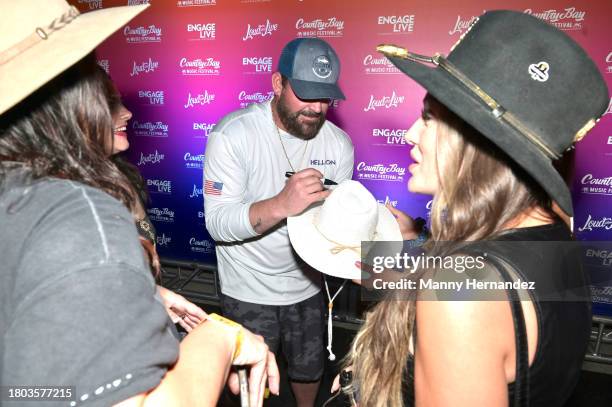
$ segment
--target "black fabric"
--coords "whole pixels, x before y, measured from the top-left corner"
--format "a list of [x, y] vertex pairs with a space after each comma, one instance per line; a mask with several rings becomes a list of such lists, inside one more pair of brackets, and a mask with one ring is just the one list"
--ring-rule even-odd
[[[567, 259], [558, 270], [553, 266], [556, 262], [554, 244], [547, 253], [536, 250], [532, 242], [537, 241], [564, 242], [572, 239], [569, 229], [563, 223], [510, 230], [496, 240], [515, 243], [512, 251], [498, 252], [495, 255], [512, 266], [512, 270], [524, 281], [535, 281], [535, 290], [530, 292], [538, 323], [538, 342], [533, 362], [526, 371], [529, 376], [529, 391], [522, 405], [549, 407], [562, 406], [569, 397], [578, 381], [590, 334], [591, 322], [591, 302], [544, 301], [538, 287], [549, 287], [554, 284], [561, 289], [579, 286], [580, 298], [589, 298], [587, 278], [582, 267], [581, 258], [577, 255]], [[414, 360], [411, 356], [408, 361], [404, 395], [405, 406], [414, 406]], [[517, 388], [514, 382], [508, 384], [509, 405], [513, 405]], [[583, 284], [575, 284], [575, 280], [582, 280]], [[569, 280], [569, 275], [575, 278]]]
[[[528, 341], [524, 315], [517, 290], [512, 289], [507, 291], [511, 307], [515, 337], [515, 377], [513, 398], [510, 400], [510, 404], [515, 407], [529, 407], [529, 382]], [[504, 260], [497, 258], [493, 253], [488, 253], [488, 261], [494, 264], [504, 280], [504, 281], [509, 282], [515, 281], [510, 274], [509, 270], [513, 270], [511, 265], [505, 264]]]

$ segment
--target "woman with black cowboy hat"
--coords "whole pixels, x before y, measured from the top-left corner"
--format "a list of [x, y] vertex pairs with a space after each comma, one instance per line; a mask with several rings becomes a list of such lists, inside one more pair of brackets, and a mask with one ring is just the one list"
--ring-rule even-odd
[[[0, 384], [3, 401], [45, 401], [51, 405], [160, 405], [215, 405], [232, 365], [250, 365], [251, 405], [261, 405], [267, 377], [273, 393], [278, 393], [278, 373], [274, 359], [262, 339], [230, 321], [211, 315], [179, 344], [170, 331], [171, 324], [146, 264], [129, 208], [133, 208], [137, 199], [133, 186], [108, 157], [113, 141], [113, 118], [105, 94], [109, 89], [91, 51], [101, 42], [148, 6], [118, 7], [82, 14], [62, 0], [0, 0], [4, 21], [0, 28], [0, 229], [4, 234], [0, 242], [0, 359]], [[237, 380], [232, 376], [231, 387], [237, 391]]]
[[[531, 16], [511, 11], [487, 11], [447, 56], [425, 57], [391, 45], [378, 47], [398, 68], [427, 89], [422, 115], [413, 125], [405, 137], [412, 146], [409, 191], [434, 195], [431, 217], [431, 242], [469, 242], [486, 247], [489, 241], [512, 243], [490, 254], [486, 262], [496, 281], [513, 283], [519, 280], [536, 283], [534, 289], [502, 291], [503, 301], [424, 301], [420, 298], [410, 301], [383, 300], [368, 313], [364, 325], [356, 337], [346, 363], [352, 370], [360, 406], [502, 406], [513, 405], [562, 406], [577, 382], [590, 332], [590, 307], [588, 286], [577, 254], [564, 252], [564, 243], [573, 239], [570, 231], [553, 210], [553, 203], [571, 217], [572, 207], [569, 190], [552, 165], [574, 143], [586, 135], [607, 108], [608, 90], [597, 68], [581, 48], [559, 30]], [[574, 301], [564, 300], [566, 292], [573, 289]], [[543, 287], [555, 287], [552, 297]]]

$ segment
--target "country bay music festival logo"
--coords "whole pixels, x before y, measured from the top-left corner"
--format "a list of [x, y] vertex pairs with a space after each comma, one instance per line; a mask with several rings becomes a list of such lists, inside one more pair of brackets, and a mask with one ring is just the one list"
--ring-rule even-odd
[[384, 75], [385, 74], [402, 74], [391, 62], [391, 61], [384, 56], [379, 54], [378, 55], [372, 54], [367, 54], [363, 60], [363, 65], [364, 73], [369, 75], [378, 74]]
[[175, 212], [172, 210], [166, 207], [161, 208], [157, 207], [154, 207], [147, 209], [147, 213], [150, 219], [155, 222], [174, 223], [175, 219]]
[[323, 18], [318, 18], [311, 20], [310, 19], [298, 18], [295, 24], [296, 33], [296, 37], [317, 37], [321, 38], [342, 37], [344, 30], [344, 20], [334, 16], [333, 17]]
[[196, 237], [192, 237], [188, 240], [191, 251], [194, 252], [204, 254], [209, 254], [213, 253], [214, 249], [214, 245], [212, 241], [207, 239], [197, 239]]
[[385, 181], [392, 182], [403, 182], [406, 172], [406, 168], [396, 163], [385, 164], [381, 163], [370, 163], [362, 161], [356, 165], [357, 176], [357, 180]]
[[534, 10], [530, 8], [524, 10], [524, 13], [535, 16], [559, 29], [567, 31], [582, 30], [584, 27], [584, 22], [587, 12], [579, 10], [575, 7], [571, 6], [563, 9]]
[[188, 58], [184, 57], [179, 60], [178, 64], [181, 75], [186, 76], [217, 76], [221, 75], [221, 61], [213, 57], [206, 56], [208, 57], [192, 58]]
[[580, 178], [580, 192], [584, 194], [605, 195], [612, 196], [612, 176], [605, 177], [601, 177], [595, 176], [591, 173], [587, 173]]
[[249, 93], [243, 90], [239, 92], [238, 97], [240, 108], [244, 108], [254, 103], [262, 103], [266, 101], [272, 100], [274, 96], [274, 91], [255, 91]]
[[128, 25], [124, 27], [123, 33], [127, 43], [131, 44], [146, 43], [157, 43], [162, 41], [162, 29], [154, 24], [146, 25], [134, 26]]
[[169, 125], [161, 121], [151, 121], [141, 122], [137, 120], [133, 120], [129, 123], [131, 123], [132, 132], [131, 132], [134, 136], [151, 137], [168, 137], [169, 132]]
[[215, 0], [177, 0], [177, 7], [181, 8], [184, 7], [198, 7], [213, 6], [217, 4]]
[[204, 166], [204, 154], [193, 154], [189, 152], [186, 152], [183, 157], [184, 159], [184, 165], [186, 169], [192, 169], [203, 170]]

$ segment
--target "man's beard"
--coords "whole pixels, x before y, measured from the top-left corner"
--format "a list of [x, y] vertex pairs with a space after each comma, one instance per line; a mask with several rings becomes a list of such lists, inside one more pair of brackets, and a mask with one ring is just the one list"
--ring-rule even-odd
[[[294, 113], [289, 110], [285, 102], [284, 91], [276, 102], [276, 111], [280, 120], [287, 132], [303, 140], [308, 140], [315, 137], [325, 122], [325, 115], [323, 112], [317, 113], [308, 109], [303, 109]], [[300, 115], [312, 118], [318, 118], [318, 121], [308, 122], [300, 122], [299, 118]]]

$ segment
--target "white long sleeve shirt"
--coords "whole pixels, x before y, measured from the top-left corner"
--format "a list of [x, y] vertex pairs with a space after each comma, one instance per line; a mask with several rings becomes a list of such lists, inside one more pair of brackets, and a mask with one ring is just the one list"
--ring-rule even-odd
[[[204, 197], [206, 226], [210, 234], [217, 242], [216, 252], [222, 293], [240, 300], [253, 303], [275, 305], [287, 305], [296, 303], [315, 295], [320, 289], [320, 274], [303, 264], [291, 247], [285, 221], [260, 236], [253, 228], [249, 219], [250, 204], [276, 196], [285, 187], [287, 171], [315, 168], [327, 178], [339, 183], [352, 177], [354, 157], [353, 145], [346, 133], [329, 121], [325, 122], [318, 135], [307, 143], [281, 130], [277, 133], [272, 117], [270, 102], [255, 104], [225, 116], [209, 136], [206, 149], [204, 171]], [[279, 139], [279, 133], [291, 164], [287, 160]]]

